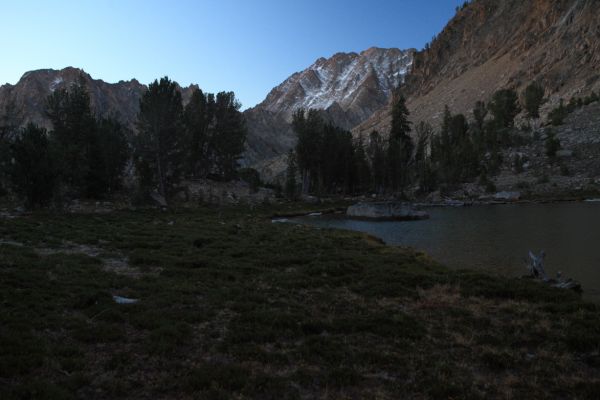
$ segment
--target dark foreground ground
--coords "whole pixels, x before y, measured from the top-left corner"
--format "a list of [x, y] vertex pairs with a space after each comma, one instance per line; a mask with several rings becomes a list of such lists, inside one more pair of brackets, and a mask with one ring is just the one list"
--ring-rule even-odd
[[[469, 271], [449, 271], [415, 251], [384, 246], [366, 235], [271, 223], [267, 211], [205, 209], [170, 213], [148, 212], [117, 212], [104, 215], [33, 215], [0, 221], [0, 399], [119, 399], [227, 399], [570, 398], [596, 398], [600, 392], [600, 306], [582, 303], [575, 294], [521, 280], [492, 277]], [[136, 304], [115, 304], [113, 294], [141, 300]]]

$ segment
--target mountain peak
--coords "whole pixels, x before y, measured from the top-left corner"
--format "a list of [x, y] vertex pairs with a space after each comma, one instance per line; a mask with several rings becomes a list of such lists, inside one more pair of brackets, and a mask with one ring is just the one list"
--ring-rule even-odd
[[37, 77], [41, 79], [45, 79], [49, 76], [77, 76], [82, 75], [88, 78], [92, 78], [82, 69], [69, 66], [59, 70], [53, 69], [41, 69], [28, 71], [24, 73], [20, 79], [20, 81]]
[[[328, 58], [321, 57], [304, 71], [294, 74], [270, 92], [266, 99], [256, 107], [277, 114], [282, 114], [285, 119], [289, 120], [293, 112], [301, 108], [326, 109], [336, 103], [346, 112], [351, 108], [366, 108], [370, 111], [378, 108], [385, 104], [392, 91], [402, 80], [412, 62], [413, 50], [387, 49], [372, 47], [360, 53], [352, 52], [347, 53], [339, 52]], [[364, 85], [377, 85], [376, 95], [369, 98], [362, 97], [367, 104], [356, 104], [357, 93], [366, 91]], [[361, 109], [361, 115], [366, 113]]]
[[373, 46], [365, 50], [360, 53], [361, 56], [369, 56], [380, 53], [392, 51], [401, 51], [398, 49], [394, 48], [386, 49]]

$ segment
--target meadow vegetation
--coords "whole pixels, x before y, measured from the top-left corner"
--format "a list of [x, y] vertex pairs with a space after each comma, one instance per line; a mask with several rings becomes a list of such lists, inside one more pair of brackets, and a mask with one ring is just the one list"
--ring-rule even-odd
[[[205, 398], [209, 399], [396, 398], [594, 398], [600, 391], [600, 308], [583, 302], [575, 293], [548, 288], [536, 282], [447, 269], [423, 254], [410, 249], [386, 246], [375, 238], [357, 233], [271, 222], [272, 208], [204, 208], [192, 210], [158, 211], [124, 211], [98, 215], [67, 215], [38, 213], [0, 221], [0, 385], [3, 399]], [[115, 304], [113, 294], [140, 300], [135, 304]], [[284, 214], [295, 210], [281, 205], [277, 212]]]

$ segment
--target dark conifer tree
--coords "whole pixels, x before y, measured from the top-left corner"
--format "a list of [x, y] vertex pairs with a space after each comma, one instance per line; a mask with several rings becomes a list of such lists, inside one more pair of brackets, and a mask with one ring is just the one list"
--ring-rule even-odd
[[90, 166], [89, 171], [86, 181], [87, 192], [91, 197], [100, 198], [113, 193], [121, 187], [124, 169], [130, 156], [130, 149], [127, 140], [128, 133], [126, 128], [115, 118], [111, 117], [98, 120], [95, 134], [91, 137]]
[[56, 163], [57, 158], [54, 152], [45, 129], [30, 124], [24, 129], [20, 133], [11, 145], [11, 156], [13, 160], [10, 167], [10, 172], [13, 190], [24, 197], [28, 207], [44, 206], [49, 204], [55, 191], [58, 175], [58, 171]]
[[503, 89], [494, 93], [492, 99], [488, 105], [489, 110], [492, 114], [496, 128], [501, 129], [512, 128], [514, 125], [514, 119], [520, 110], [517, 93], [511, 89]]
[[69, 90], [61, 89], [55, 91], [47, 98], [47, 114], [53, 126], [52, 138], [56, 145], [59, 156], [61, 179], [65, 185], [79, 195], [87, 195], [87, 181], [91, 170], [92, 146], [93, 138], [96, 132], [96, 121], [91, 109], [89, 95], [85, 87], [85, 82], [82, 76], [79, 82], [71, 86]]
[[[321, 139], [319, 153], [316, 162], [318, 167], [316, 191], [319, 195], [325, 192], [331, 193], [337, 187], [339, 187], [339, 182], [345, 178], [340, 173], [342, 172], [341, 164], [343, 161], [345, 150], [338, 134], [337, 128], [329, 124], [323, 124], [322, 131], [319, 135]], [[333, 152], [331, 152], [332, 149], [337, 149]]]
[[4, 112], [0, 120], [0, 196], [1, 196], [7, 193], [10, 179], [9, 170], [11, 162], [10, 145], [15, 138], [17, 132], [16, 115], [14, 103], [8, 103], [5, 107]]
[[527, 86], [524, 92], [524, 107], [527, 112], [528, 116], [535, 119], [539, 118], [539, 110], [544, 98], [544, 89], [541, 85], [536, 82], [534, 82]]
[[373, 188], [377, 194], [382, 194], [385, 187], [385, 173], [386, 169], [385, 156], [385, 147], [381, 135], [376, 131], [372, 131], [369, 137], [368, 154], [371, 163], [372, 179]]
[[472, 112], [473, 114], [474, 122], [471, 127], [472, 131], [474, 145], [479, 152], [484, 152], [486, 145], [485, 125], [485, 121], [488, 111], [485, 103], [481, 101], [477, 101], [474, 107]]
[[285, 187], [285, 193], [286, 197], [290, 200], [296, 200], [297, 196], [297, 183], [296, 178], [298, 173], [297, 168], [296, 156], [293, 150], [288, 151], [287, 162], [286, 176]]
[[156, 80], [149, 85], [148, 89], [140, 101], [140, 109], [137, 122], [138, 130], [135, 146], [135, 154], [136, 166], [143, 189], [150, 190], [156, 189], [160, 195], [167, 199], [171, 193], [173, 187], [177, 182], [183, 170], [185, 159], [184, 143], [182, 132], [182, 114], [183, 110], [181, 95], [177, 89], [177, 85], [165, 76], [160, 81]]
[[432, 151], [432, 159], [436, 166], [438, 172], [438, 179], [442, 182], [448, 184], [459, 183], [467, 181], [476, 175], [479, 170], [479, 156], [474, 143], [473, 135], [465, 116], [461, 114], [452, 115], [449, 109], [446, 107], [443, 121], [441, 135], [433, 140]]
[[431, 158], [438, 172], [438, 177], [440, 181], [446, 183], [452, 181], [452, 174], [451, 167], [453, 163], [451, 133], [452, 115], [448, 106], [446, 104], [444, 110], [440, 134], [432, 140]]
[[206, 177], [211, 171], [211, 158], [210, 154], [211, 134], [214, 127], [215, 111], [215, 100], [213, 94], [205, 94], [199, 89], [193, 91], [189, 102], [186, 106], [184, 112], [184, 121], [188, 150], [188, 158], [187, 173], [193, 177]]
[[371, 190], [372, 184], [372, 176], [371, 167], [368, 161], [362, 134], [361, 134], [356, 141], [355, 145], [354, 156], [354, 162], [356, 182], [356, 189], [360, 192], [366, 192]]
[[392, 191], [403, 190], [409, 182], [409, 166], [411, 161], [414, 145], [409, 134], [411, 130], [411, 123], [408, 119], [409, 113], [405, 103], [405, 98], [401, 95], [397, 95], [393, 104], [392, 111], [392, 124], [388, 142], [387, 161], [387, 179], [389, 187]]
[[124, 128], [115, 118], [110, 118], [98, 120], [94, 115], [91, 108], [90, 98], [85, 85], [85, 79], [80, 76], [80, 80], [68, 89], [60, 89], [53, 92], [47, 99], [47, 114], [53, 126], [50, 136], [54, 144], [62, 182], [72, 195], [96, 198], [101, 198], [118, 188], [120, 184], [124, 167], [129, 155], [129, 149]]
[[550, 159], [551, 163], [554, 163], [556, 156], [557, 151], [561, 149], [561, 144], [560, 140], [556, 136], [553, 130], [547, 130], [547, 137], [545, 141], [545, 151], [548, 158]]
[[234, 92], [219, 92], [216, 97], [214, 115], [214, 125], [210, 133], [209, 148], [209, 154], [213, 161], [216, 174], [222, 179], [229, 180], [235, 177], [235, 173], [238, 167], [238, 162], [243, 152], [247, 133], [245, 122], [243, 115], [240, 111], [241, 105], [236, 99]]
[[352, 193], [355, 189], [357, 178], [355, 164], [355, 149], [351, 132], [337, 127], [336, 135], [338, 139], [338, 143], [336, 147], [328, 149], [330, 155], [338, 151], [338, 161], [335, 175], [342, 178], [334, 181], [334, 188], [343, 193], [343, 194]]
[[564, 119], [568, 116], [568, 111], [567, 107], [565, 107], [563, 99], [560, 99], [559, 106], [555, 108], [548, 114], [549, 122], [554, 126], [558, 126], [563, 124], [564, 123]]
[[415, 164], [415, 172], [420, 192], [427, 193], [433, 190], [436, 184], [436, 178], [429, 152], [432, 144], [433, 132], [431, 125], [425, 122], [420, 122], [415, 129], [416, 135]]
[[452, 144], [451, 157], [453, 161], [452, 170], [452, 180], [455, 182], [467, 182], [479, 173], [479, 160], [470, 132], [469, 125], [466, 118], [463, 114], [457, 114], [452, 117], [451, 124], [451, 137]]
[[303, 109], [299, 109], [293, 115], [292, 125], [297, 137], [296, 154], [298, 166], [302, 179], [302, 194], [308, 194], [315, 186], [319, 186], [320, 162], [324, 127], [325, 123], [316, 110], [310, 110], [307, 112]]

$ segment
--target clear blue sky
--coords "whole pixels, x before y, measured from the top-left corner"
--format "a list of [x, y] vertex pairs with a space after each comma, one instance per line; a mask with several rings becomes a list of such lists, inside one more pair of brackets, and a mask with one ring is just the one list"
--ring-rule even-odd
[[135, 78], [144, 83], [166, 75], [184, 85], [197, 82], [204, 91], [234, 90], [246, 109], [263, 100], [269, 90], [294, 72], [304, 69], [321, 56], [328, 57], [337, 52], [361, 51], [370, 47], [420, 48], [445, 26], [462, 0], [183, 0], [160, 1], [148, 0], [76, 0], [66, 1], [0, 0], [0, 50], [2, 57], [0, 64], [0, 83], [16, 83], [25, 71], [44, 68], [60, 69], [67, 66], [81, 67], [94, 77], [111, 82]]

